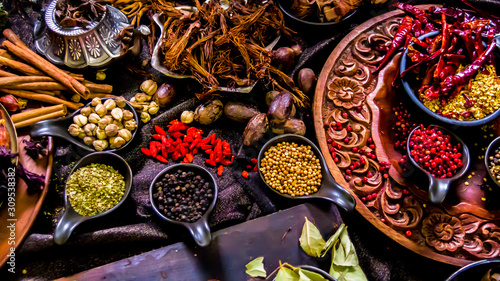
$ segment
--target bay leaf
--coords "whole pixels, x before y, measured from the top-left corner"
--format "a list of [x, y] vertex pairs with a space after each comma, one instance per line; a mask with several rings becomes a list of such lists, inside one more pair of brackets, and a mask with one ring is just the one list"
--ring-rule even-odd
[[324, 278], [321, 274], [311, 271], [303, 269], [299, 269], [298, 273], [299, 275], [299, 281], [328, 281], [328, 280]]
[[347, 231], [347, 227], [343, 227], [340, 232], [338, 247], [334, 247], [332, 250], [332, 264], [339, 266], [357, 266], [359, 262], [356, 254], [354, 246], [350, 240]]
[[345, 224], [341, 224], [343, 225], [340, 225], [336, 232], [328, 239], [323, 250], [322, 249], [321, 258], [322, 258], [332, 249], [339, 240], [338, 238], [345, 227], [346, 227]]
[[329, 274], [331, 275], [339, 281], [367, 281], [367, 279], [364, 273], [359, 265], [353, 266], [337, 266], [333, 264], [332, 265]]
[[263, 261], [264, 257], [258, 257], [250, 262], [246, 265], [245, 266], [247, 270], [245, 272], [252, 277], [264, 277], [264, 279], [267, 275], [267, 274], [264, 268]]
[[292, 270], [284, 266], [281, 266], [278, 272], [274, 281], [299, 281], [300, 279], [299, 275]]
[[320, 257], [323, 250], [326, 244], [319, 231], [313, 223], [311, 223], [305, 216], [305, 221], [299, 241], [302, 248], [308, 255], [315, 257]]

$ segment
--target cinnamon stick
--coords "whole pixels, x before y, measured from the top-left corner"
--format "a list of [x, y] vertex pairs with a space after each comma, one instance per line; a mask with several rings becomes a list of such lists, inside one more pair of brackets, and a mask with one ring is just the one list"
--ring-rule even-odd
[[83, 106], [83, 104], [81, 103], [75, 103], [68, 101], [63, 100], [59, 98], [48, 95], [38, 94], [30, 91], [18, 90], [0, 89], [0, 91], [9, 94], [11, 94], [18, 97], [39, 101], [51, 104], [63, 104], [67, 106], [69, 108], [74, 110], [78, 110], [79, 108]]
[[42, 82], [51, 82], [55, 81], [50, 77], [46, 76], [13, 76], [9, 77], [0, 77], [0, 87], [18, 85], [23, 83]]
[[8, 85], [2, 85], [0, 82], [0, 88], [10, 89], [25, 90], [30, 90], [35, 91], [39, 90], [48, 91], [59, 91], [66, 90], [65, 86], [59, 83], [55, 82], [28, 82], [26, 83], [20, 83]]
[[114, 88], [110, 85], [106, 84], [99, 84], [93, 83], [87, 80], [83, 80], [83, 85], [87, 87], [92, 93], [108, 93], [106, 94], [112, 93], [113, 89]]
[[61, 104], [57, 105], [39, 108], [34, 109], [30, 110], [26, 110], [20, 113], [14, 114], [11, 116], [12, 122], [17, 123], [31, 119], [36, 117], [40, 115], [45, 115], [51, 113], [57, 112], [62, 110], [66, 112], [67, 114], [67, 108], [65, 105]]
[[73, 92], [78, 94], [84, 98], [84, 99], [88, 99], [90, 93], [89, 89], [84, 86], [74, 78], [64, 72], [38, 55], [32, 51], [22, 43], [20, 39], [9, 29], [5, 29], [3, 33], [4, 35], [9, 41], [4, 41], [3, 46], [12, 53], [20, 58], [25, 61], [35, 66], [52, 77], [56, 80], [60, 82]]
[[21, 62], [7, 58], [3, 56], [0, 56], [0, 64], [13, 69], [14, 70], [21, 72], [27, 75], [42, 76], [46, 74], [36, 69], [31, 66]]
[[[66, 108], [60, 109], [56, 111], [47, 113], [40, 113], [44, 108], [38, 108], [40, 109], [36, 109], [28, 111], [27, 112], [31, 113], [29, 117], [23, 117], [23, 120], [17, 122], [13, 121], [15, 129], [16, 128], [17, 129], [29, 126], [41, 121], [58, 118], [64, 116], [68, 113]], [[25, 112], [17, 114], [13, 115], [13, 116], [21, 114]]]
[[[54, 96], [56, 96], [60, 94], [60, 91], [52, 91], [36, 90], [37, 93], [49, 95]], [[0, 69], [0, 77], [17, 77], [18, 75], [5, 71], [4, 71]]]

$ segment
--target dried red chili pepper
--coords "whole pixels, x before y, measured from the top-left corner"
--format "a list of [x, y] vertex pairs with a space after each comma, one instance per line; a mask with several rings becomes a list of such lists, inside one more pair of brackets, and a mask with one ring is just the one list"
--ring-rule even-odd
[[394, 3], [390, 6], [392, 7], [396, 7], [404, 11], [409, 13], [417, 18], [420, 22], [425, 23], [429, 22], [427, 16], [423, 10], [421, 10], [421, 9], [409, 4], [398, 2], [399, 3]]
[[403, 19], [401, 24], [396, 32], [396, 33], [391, 44], [391, 46], [387, 53], [385, 55], [378, 67], [376, 68], [375, 72], [377, 72], [391, 59], [392, 59], [393, 54], [401, 47], [402, 47], [405, 42], [411, 31], [413, 20], [411, 17], [407, 16], [406, 15]]
[[441, 87], [441, 92], [443, 95], [449, 93], [453, 87], [466, 83], [479, 69], [490, 55], [496, 46], [495, 42], [492, 42], [488, 47], [476, 60], [466, 67], [463, 71], [452, 76], [448, 76], [440, 85]]

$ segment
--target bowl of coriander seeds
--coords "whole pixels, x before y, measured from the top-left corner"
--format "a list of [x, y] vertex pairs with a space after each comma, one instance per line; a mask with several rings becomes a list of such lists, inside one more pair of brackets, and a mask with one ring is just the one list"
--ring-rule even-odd
[[283, 197], [290, 199], [324, 199], [333, 202], [347, 211], [353, 211], [356, 205], [356, 202], [352, 194], [348, 192], [345, 188], [338, 184], [330, 173], [323, 157], [317, 146], [305, 137], [299, 135], [289, 134], [283, 134], [275, 137], [268, 141], [262, 148], [259, 154], [257, 163], [259, 172], [261, 178], [271, 190]]

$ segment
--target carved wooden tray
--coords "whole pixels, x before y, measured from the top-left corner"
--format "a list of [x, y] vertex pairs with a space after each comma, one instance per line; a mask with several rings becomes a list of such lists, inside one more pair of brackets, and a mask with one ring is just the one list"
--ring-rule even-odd
[[[40, 192], [29, 192], [25, 182], [18, 178], [17, 182], [15, 200], [15, 211], [14, 218], [10, 216], [6, 205], [0, 208], [0, 224], [2, 228], [0, 232], [0, 268], [8, 261], [11, 247], [19, 249], [21, 243], [31, 227], [37, 216], [48, 191], [52, 172], [53, 154], [53, 141], [51, 137], [48, 138], [47, 152], [47, 156], [34, 160], [30, 156], [26, 154], [25, 145], [23, 142], [24, 139], [29, 139], [29, 135], [25, 133], [21, 133], [17, 139], [19, 155], [18, 161], [27, 169], [32, 172], [45, 175], [45, 184], [43, 188]], [[7, 226], [15, 222], [15, 236], [13, 240], [9, 240], [11, 233]]]
[[[421, 255], [441, 262], [462, 266], [480, 259], [500, 257], [500, 188], [483, 180], [488, 177], [483, 163], [484, 147], [498, 135], [500, 126], [498, 121], [486, 128], [464, 129], [450, 128], [466, 142], [471, 152], [471, 167], [465, 176], [452, 187], [444, 203], [439, 207], [428, 202], [427, 181], [413, 169], [405, 173], [398, 163], [403, 154], [394, 148], [394, 134], [393, 127], [397, 121], [392, 109], [407, 97], [402, 89], [393, 89], [391, 84], [397, 74], [400, 54], [377, 75], [372, 74], [384, 55], [370, 48], [370, 41], [390, 42], [403, 16], [401, 11], [392, 11], [371, 19], [357, 27], [342, 40], [329, 57], [319, 77], [314, 102], [314, 112], [315, 128], [319, 144], [331, 172], [337, 181], [355, 195], [357, 202], [357, 209], [368, 221], [385, 234], [400, 244]], [[405, 103], [417, 123], [429, 124], [434, 122], [410, 106], [410, 102]], [[350, 165], [362, 158], [365, 164], [355, 168], [350, 175], [345, 174]], [[336, 163], [330, 151], [333, 145], [337, 159]], [[390, 163], [390, 170], [381, 172], [381, 168]], [[365, 198], [376, 192], [376, 198], [369, 200]], [[367, 157], [368, 153], [376, 155], [374, 159]], [[342, 128], [333, 128], [339, 121]], [[368, 179], [367, 172], [374, 174]], [[421, 5], [424, 10], [430, 5]], [[364, 148], [363, 156], [358, 152]], [[384, 179], [384, 172], [390, 177]]]

